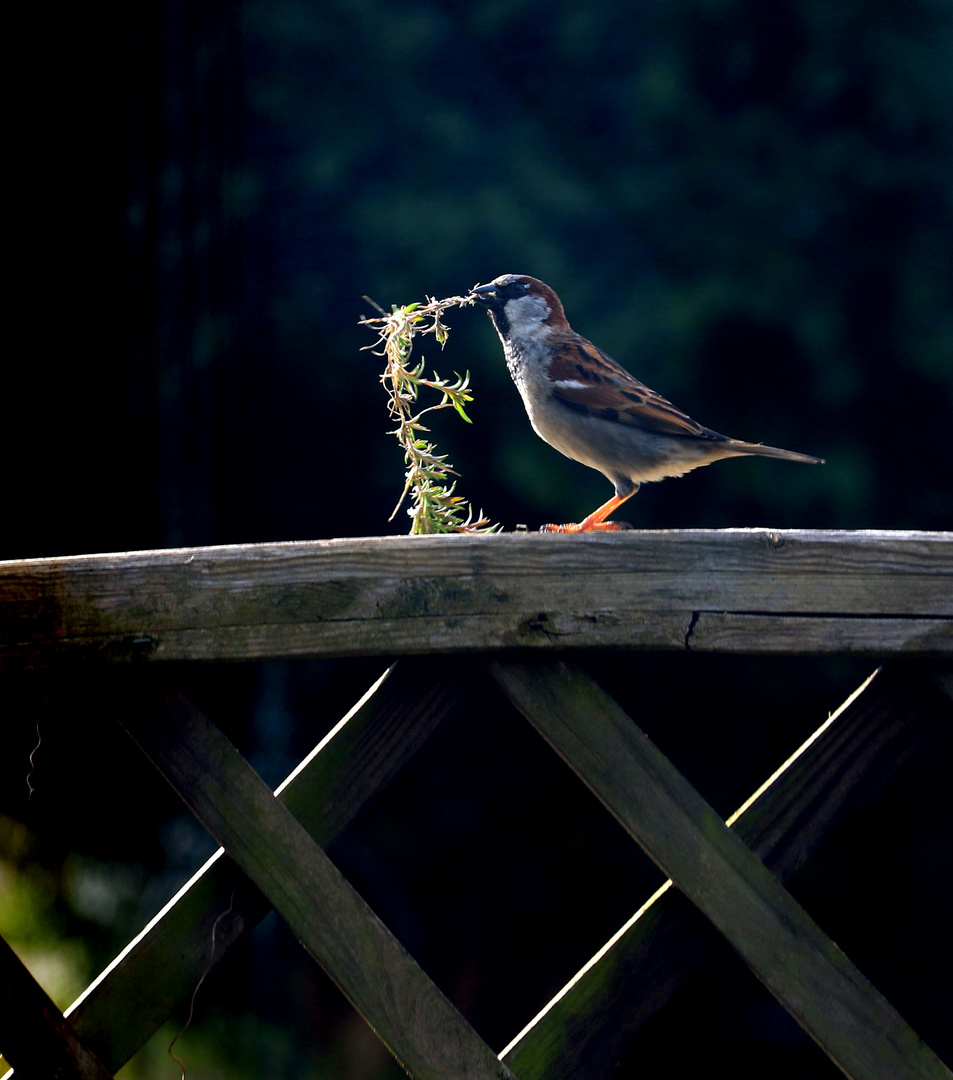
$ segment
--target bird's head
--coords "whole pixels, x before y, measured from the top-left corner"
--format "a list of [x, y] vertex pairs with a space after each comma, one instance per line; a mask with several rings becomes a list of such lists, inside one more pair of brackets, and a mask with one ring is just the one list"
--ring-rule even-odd
[[486, 308], [500, 335], [504, 338], [539, 338], [552, 329], [568, 329], [563, 307], [557, 295], [542, 281], [526, 275], [505, 274], [486, 284], [475, 286], [469, 295]]

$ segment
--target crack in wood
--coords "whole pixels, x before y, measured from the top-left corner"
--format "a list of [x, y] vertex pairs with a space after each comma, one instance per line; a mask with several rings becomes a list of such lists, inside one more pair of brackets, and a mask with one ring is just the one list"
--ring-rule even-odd
[[691, 651], [691, 639], [700, 616], [700, 611], [696, 610], [692, 614], [691, 619], [684, 638], [684, 646], [687, 651]]

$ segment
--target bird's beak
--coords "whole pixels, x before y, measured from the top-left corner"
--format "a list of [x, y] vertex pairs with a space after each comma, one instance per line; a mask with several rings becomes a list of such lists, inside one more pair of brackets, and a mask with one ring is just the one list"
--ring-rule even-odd
[[478, 302], [487, 303], [495, 299], [497, 292], [497, 287], [493, 283], [475, 286], [469, 294]]

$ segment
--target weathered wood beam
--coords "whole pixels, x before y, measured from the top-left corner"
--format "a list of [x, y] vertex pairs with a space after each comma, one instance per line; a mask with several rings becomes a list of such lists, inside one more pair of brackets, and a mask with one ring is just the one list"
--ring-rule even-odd
[[[895, 771], [953, 716], [953, 708], [909, 665], [893, 665], [873, 674], [729, 820], [736, 832], [782, 882], [817, 851], [833, 830], [870, 800]], [[630, 1039], [718, 949], [717, 931], [681, 893], [664, 885], [553, 998], [504, 1051], [503, 1058], [522, 1080], [608, 1080]]]
[[159, 721], [144, 715], [124, 719], [123, 724], [198, 818], [272, 904], [307, 951], [331, 977], [415, 1080], [503, 1080], [510, 1072], [365, 903], [303, 827], [213, 723], [198, 718], [193, 709], [167, 708]]
[[[271, 905], [221, 848], [84, 992], [66, 1013], [80, 1034], [112, 1072], [118, 1071], [192, 992], [208, 964], [212, 924], [222, 912], [230, 912], [216, 927], [216, 963], [236, 940], [271, 910]], [[466, 688], [449, 670], [421, 672], [419, 663], [409, 659], [391, 668], [317, 746], [278, 788], [277, 796], [320, 845], [328, 846], [375, 793], [387, 786], [453, 710]], [[151, 712], [151, 723], [162, 724], [163, 704], [145, 701], [125, 704]], [[171, 702], [177, 710], [192, 710], [195, 724], [205, 722], [200, 712], [180, 697]]]
[[953, 653], [953, 533], [738, 530], [634, 531], [615, 534], [396, 537], [171, 550], [0, 563], [0, 667], [42, 667], [62, 660], [99, 661], [238, 659], [302, 656], [400, 655], [517, 648], [552, 649], [615, 647], [748, 652], [911, 654], [934, 656]]
[[903, 1019], [800, 907], [754, 853], [727, 826], [609, 696], [580, 670], [560, 663], [521, 664], [494, 662], [490, 670], [515, 704], [693, 904], [715, 925], [756, 975], [846, 1075], [857, 1080], [894, 1080], [898, 1077], [947, 1080], [950, 1073]]

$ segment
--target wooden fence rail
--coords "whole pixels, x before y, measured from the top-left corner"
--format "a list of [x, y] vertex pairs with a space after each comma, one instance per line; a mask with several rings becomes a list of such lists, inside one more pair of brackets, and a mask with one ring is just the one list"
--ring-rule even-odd
[[0, 664], [10, 668], [80, 661], [256, 659], [301, 656], [401, 655], [507, 649], [644, 648], [706, 651], [947, 655], [953, 653], [953, 533], [788, 531], [754, 530], [639, 532], [586, 536], [548, 535], [464, 536], [338, 540], [33, 560], [0, 564]]
[[[903, 760], [928, 746], [936, 727], [953, 719], [953, 534], [729, 530], [605, 535], [394, 538], [132, 553], [0, 564], [0, 670], [41, 672], [62, 665], [307, 656], [472, 654], [435, 678], [423, 660], [393, 666], [272, 795], [210, 720], [183, 697], [116, 696], [112, 711], [223, 847], [101, 975], [62, 1018], [38, 1019], [36, 1003], [10, 989], [30, 977], [0, 952], [5, 1014], [1, 1048], [26, 1080], [37, 1072], [36, 1026], [76, 1064], [62, 1076], [114, 1073], [189, 994], [206, 966], [211, 924], [224, 951], [273, 906], [414, 1076], [597, 1080], [609, 1076], [621, 1046], [702, 962], [718, 931], [847, 1076], [872, 1079], [953, 1075], [792, 899], [781, 884]], [[495, 682], [671, 878], [499, 1054], [491, 1051], [352, 889], [322, 851], [372, 795], [390, 782], [463, 698]], [[724, 825], [600, 687], [566, 661], [575, 650], [608, 647], [754, 653], [860, 653], [905, 659], [873, 675]]]

